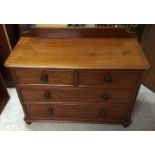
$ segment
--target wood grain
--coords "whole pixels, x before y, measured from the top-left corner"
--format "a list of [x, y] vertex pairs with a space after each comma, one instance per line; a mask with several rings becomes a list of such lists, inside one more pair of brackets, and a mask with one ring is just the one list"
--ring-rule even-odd
[[[128, 33], [121, 29], [56, 29], [33, 29], [32, 31], [25, 34], [26, 37], [22, 37], [4, 65], [11, 69], [14, 80], [16, 84], [17, 91], [25, 114], [25, 122], [29, 124], [32, 122], [53, 121], [69, 121], [80, 122], [103, 123], [121, 124], [127, 127], [130, 123], [130, 118], [138, 90], [140, 86], [143, 72], [149, 68], [149, 64], [139, 44], [133, 34]], [[42, 76], [42, 83], [40, 80]]]
[[56, 27], [50, 28], [40, 28], [36, 27], [34, 28], [33, 28], [29, 31], [22, 32], [21, 35], [21, 36], [28, 37], [33, 37], [50, 38], [66, 38], [64, 39], [71, 38], [96, 38], [113, 37], [136, 37], [136, 35], [135, 33], [126, 31], [124, 28], [120, 28], [102, 27], [94, 28], [82, 27], [84, 28], [77, 27], [79, 28], [74, 27], [60, 28]]
[[[89, 105], [82, 106], [78, 105], [44, 105], [44, 104], [36, 106], [32, 104], [26, 105], [26, 107], [28, 113], [28, 118], [39, 119], [47, 119], [45, 120], [52, 119], [56, 119], [61, 120], [63, 119], [72, 120], [76, 119], [81, 120], [90, 120], [94, 119], [99, 120], [122, 120], [123, 117], [125, 121], [125, 116], [127, 109], [127, 108], [123, 106], [121, 108], [119, 105], [119, 108], [115, 106], [114, 108], [111, 106], [91, 105], [87, 106]], [[53, 114], [51, 114], [51, 115], [47, 112], [52, 109], [53, 110]], [[102, 115], [102, 112], [105, 112], [105, 115]]]
[[[73, 85], [74, 83], [74, 71], [72, 70], [59, 70], [37, 69], [16, 69], [15, 68], [14, 73], [18, 81], [16, 81], [20, 84], [43, 84], [60, 85]], [[47, 76], [47, 80], [41, 80], [42, 76]]]
[[65, 104], [65, 101], [67, 104], [67, 102], [71, 104], [86, 104], [90, 103], [97, 104], [127, 104], [131, 103], [132, 97], [134, 94], [134, 90], [117, 88], [104, 88], [106, 89], [100, 88], [94, 89], [93, 87], [91, 88], [76, 88], [56, 87], [35, 86], [33, 86], [33, 88], [30, 86], [21, 86], [20, 89], [21, 94], [24, 102], [37, 102], [33, 104], [36, 104], [40, 102], [57, 102], [57, 104]]
[[149, 65], [146, 59], [140, 46], [135, 38], [114, 38], [92, 39], [50, 39], [27, 37], [21, 37], [14, 50], [6, 61], [5, 66], [11, 68], [29, 68], [33, 67], [40, 68], [49, 68], [54, 69], [52, 68], [75, 69], [133, 69], [148, 69]]
[[[136, 71], [122, 71], [110, 70], [94, 71], [90, 70], [84, 71], [86, 70], [82, 70], [80, 71], [79, 72], [79, 85], [80, 87], [87, 86], [97, 86], [110, 87], [115, 88], [113, 87], [121, 88], [125, 86], [127, 88], [136, 88], [138, 76], [139, 76], [140, 72]], [[106, 81], [106, 77], [110, 77], [111, 79], [111, 81], [110, 82]]]

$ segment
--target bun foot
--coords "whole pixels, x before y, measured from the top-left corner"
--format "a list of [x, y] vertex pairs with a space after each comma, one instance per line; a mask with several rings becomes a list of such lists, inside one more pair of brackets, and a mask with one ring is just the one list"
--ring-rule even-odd
[[125, 128], [128, 127], [131, 123], [130, 119], [128, 122], [123, 124], [124, 129]]
[[30, 125], [32, 122], [26, 120], [28, 119], [24, 118], [25, 123], [28, 125]]
[[33, 122], [27, 122], [25, 121], [26, 124], [29, 125]]

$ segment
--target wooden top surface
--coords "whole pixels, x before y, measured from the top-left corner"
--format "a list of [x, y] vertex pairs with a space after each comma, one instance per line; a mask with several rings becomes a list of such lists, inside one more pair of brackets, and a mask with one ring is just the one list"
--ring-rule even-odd
[[27, 68], [31, 67], [36, 68], [48, 68], [59, 69], [57, 68], [66, 69], [70, 68], [75, 69], [148, 69], [149, 65], [139, 44], [136, 38], [93, 38], [61, 39], [50, 39], [30, 37], [21, 37], [13, 51], [7, 60], [4, 66], [11, 68]]

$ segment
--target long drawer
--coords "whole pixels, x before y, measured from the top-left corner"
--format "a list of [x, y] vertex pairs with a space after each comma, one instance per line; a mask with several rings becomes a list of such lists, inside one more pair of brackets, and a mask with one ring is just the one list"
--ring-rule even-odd
[[93, 105], [85, 106], [87, 105], [80, 106], [82, 105], [49, 105], [51, 104], [47, 105], [42, 104], [40, 105], [28, 104], [30, 105], [25, 105], [26, 110], [29, 118], [32, 119], [59, 119], [61, 120], [65, 119], [72, 120], [76, 119], [91, 120], [122, 120], [126, 119], [126, 116], [128, 108], [127, 108], [123, 106], [118, 106], [120, 107], [114, 106], [115, 107], [109, 106]]
[[73, 85], [74, 83], [74, 71], [70, 70], [56, 70], [40, 69], [17, 69], [13, 71], [16, 77], [18, 85], [19, 84], [44, 84], [61, 85]]
[[20, 90], [22, 97], [23, 101], [26, 102], [72, 102], [95, 103], [104, 103], [102, 104], [114, 103], [127, 104], [131, 102], [133, 95], [134, 91], [133, 90], [125, 89], [119, 89], [105, 88], [107, 89], [99, 88], [78, 88], [54, 87], [37, 87], [33, 86], [35, 87], [21, 87]]
[[139, 72], [135, 71], [109, 71], [111, 70], [103, 71], [94, 71], [88, 70], [86, 71], [82, 70], [79, 72], [79, 76], [78, 85], [81, 86], [105, 86], [109, 87], [128, 88], [136, 88], [138, 80], [139, 74]]

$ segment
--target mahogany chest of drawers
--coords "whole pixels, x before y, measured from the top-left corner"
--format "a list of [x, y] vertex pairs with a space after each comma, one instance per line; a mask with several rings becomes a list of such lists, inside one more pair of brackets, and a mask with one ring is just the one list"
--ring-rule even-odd
[[150, 67], [135, 37], [127, 38], [120, 37], [104, 38], [85, 38], [51, 39], [32, 37], [21, 37], [15, 48], [7, 60], [5, 65], [11, 69], [12, 74], [16, 87], [25, 115], [25, 123], [51, 121], [70, 121], [79, 122], [104, 123], [121, 124], [125, 126], [129, 125], [130, 121], [130, 117], [141, 82], [142, 76], [144, 71]]

